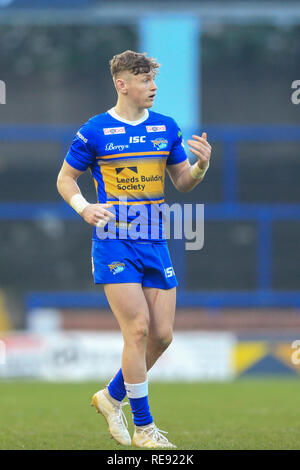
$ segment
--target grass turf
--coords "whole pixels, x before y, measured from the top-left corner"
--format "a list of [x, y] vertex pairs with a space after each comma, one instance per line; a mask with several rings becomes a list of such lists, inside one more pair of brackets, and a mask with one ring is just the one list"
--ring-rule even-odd
[[[177, 445], [178, 449], [300, 449], [300, 396], [299, 379], [271, 379], [241, 379], [227, 383], [150, 383], [149, 387], [151, 412], [158, 427], [168, 431], [168, 438]], [[93, 393], [103, 387], [101, 383], [48, 383], [19, 381], [17, 382], [0, 382], [0, 449], [34, 449], [83, 450], [87, 449], [118, 450], [135, 448], [120, 446], [111, 439], [103, 416], [96, 413], [95, 409], [89, 406]], [[133, 428], [130, 406], [123, 408], [128, 420], [130, 433]]]

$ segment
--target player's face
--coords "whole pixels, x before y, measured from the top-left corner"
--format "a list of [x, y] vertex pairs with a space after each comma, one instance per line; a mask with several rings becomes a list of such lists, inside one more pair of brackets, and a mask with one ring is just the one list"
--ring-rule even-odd
[[131, 102], [134, 102], [138, 108], [149, 108], [153, 106], [156, 92], [157, 88], [154, 81], [154, 75], [151, 73], [145, 73], [136, 75], [131, 74], [127, 82], [127, 95]]

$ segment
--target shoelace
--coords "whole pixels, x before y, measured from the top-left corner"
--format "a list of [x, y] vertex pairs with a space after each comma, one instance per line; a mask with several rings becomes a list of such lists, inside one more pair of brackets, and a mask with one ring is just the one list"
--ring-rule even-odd
[[130, 404], [127, 402], [122, 403], [116, 408], [119, 408], [119, 413], [117, 417], [118, 420], [120, 424], [121, 424], [127, 428], [128, 428], [128, 423], [125, 415], [122, 409], [125, 406]]
[[168, 433], [169, 432], [158, 429], [155, 425], [151, 428], [145, 429], [141, 432], [146, 432], [149, 437], [154, 439], [159, 442], [161, 441], [165, 443], [169, 443], [168, 439], [161, 433], [168, 434]]

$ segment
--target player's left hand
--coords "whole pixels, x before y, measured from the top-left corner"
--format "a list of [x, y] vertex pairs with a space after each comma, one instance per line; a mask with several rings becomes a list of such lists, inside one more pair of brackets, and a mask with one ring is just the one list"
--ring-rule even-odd
[[189, 144], [189, 149], [198, 159], [198, 164], [200, 169], [206, 169], [209, 165], [210, 158], [211, 154], [211, 146], [207, 141], [207, 136], [205, 132], [203, 132], [201, 137], [197, 135], [192, 135], [193, 139], [187, 140], [188, 146]]

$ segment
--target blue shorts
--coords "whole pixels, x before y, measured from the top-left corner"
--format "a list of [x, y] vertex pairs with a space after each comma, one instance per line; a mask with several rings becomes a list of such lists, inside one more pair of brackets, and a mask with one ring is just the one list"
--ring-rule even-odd
[[143, 286], [148, 287], [154, 287], [164, 289], [169, 289], [178, 285], [170, 257], [168, 246], [166, 241], [156, 243], [148, 242], [139, 243], [139, 242], [124, 240], [107, 240], [105, 241], [93, 241], [92, 248], [92, 265], [95, 284], [124, 283], [139, 283]]

